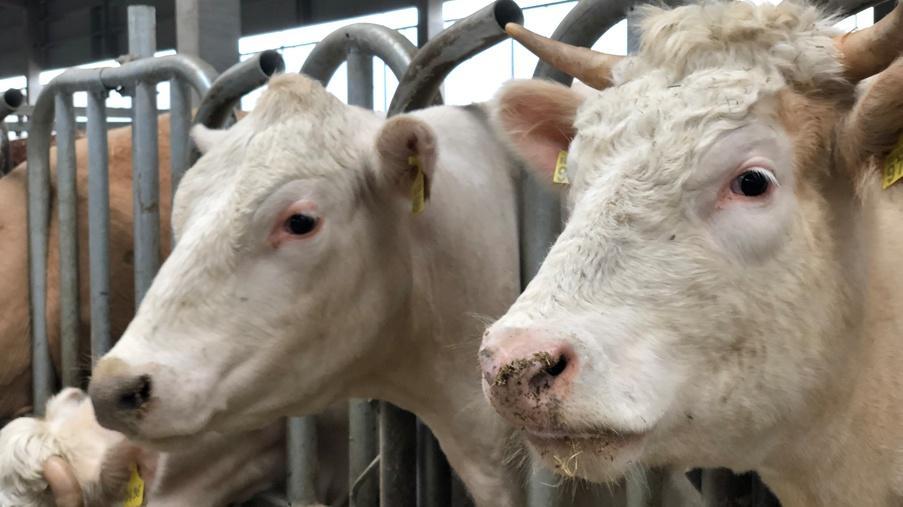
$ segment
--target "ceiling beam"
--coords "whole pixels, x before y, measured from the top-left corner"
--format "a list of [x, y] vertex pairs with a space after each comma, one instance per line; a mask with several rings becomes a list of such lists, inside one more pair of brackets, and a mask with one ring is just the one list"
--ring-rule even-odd
[[22, 9], [24, 10], [26, 7], [26, 0], [0, 0], [0, 7], [10, 7]]

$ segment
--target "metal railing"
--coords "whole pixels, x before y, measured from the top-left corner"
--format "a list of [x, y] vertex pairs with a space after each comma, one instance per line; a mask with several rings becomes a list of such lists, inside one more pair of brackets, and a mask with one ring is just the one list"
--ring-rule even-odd
[[[67, 70], [45, 86], [33, 109], [27, 151], [28, 225], [30, 302], [33, 363], [33, 401], [36, 413], [42, 413], [46, 401], [55, 389], [55, 377], [50, 359], [46, 315], [48, 246], [51, 202], [50, 197], [50, 141], [55, 123], [57, 138], [56, 196], [59, 211], [61, 379], [63, 386], [78, 385], [79, 267], [74, 110], [72, 104], [72, 94], [81, 90], [88, 93], [88, 198], [92, 356], [96, 358], [109, 350], [111, 343], [109, 320], [109, 186], [105, 99], [110, 90], [131, 89], [135, 92], [133, 127], [133, 171], [135, 210], [135, 267], [136, 299], [140, 301], [159, 265], [159, 234], [156, 83], [170, 80], [172, 97], [172, 172], [180, 175], [188, 167], [190, 103], [185, 93], [188, 87], [203, 95], [210, 86], [215, 72], [206, 64], [193, 58], [178, 55], [137, 60], [118, 67]], [[132, 31], [153, 30], [153, 8], [129, 6], [129, 23], [143, 26]]]
[[10, 114], [15, 113], [18, 108], [20, 108], [24, 100], [22, 93], [16, 89], [8, 89], [0, 97], [0, 177], [6, 174], [12, 169], [10, 148], [9, 141], [9, 132], [4, 120]]

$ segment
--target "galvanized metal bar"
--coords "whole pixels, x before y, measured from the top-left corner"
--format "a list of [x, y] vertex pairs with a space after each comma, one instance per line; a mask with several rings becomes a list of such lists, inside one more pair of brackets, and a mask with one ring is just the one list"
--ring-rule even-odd
[[0, 97], [0, 177], [8, 173], [12, 170], [11, 157], [9, 139], [9, 131], [4, 121], [7, 116], [20, 108], [24, 101], [24, 97], [20, 91], [16, 89], [7, 89]]
[[182, 177], [190, 166], [191, 144], [189, 134], [191, 123], [191, 89], [187, 84], [177, 79], [170, 80], [170, 138], [171, 160], [171, 190], [173, 199]]
[[440, 447], [438, 442], [429, 429], [422, 421], [417, 422], [417, 477], [418, 507], [451, 507], [451, 469]]
[[303, 64], [300, 72], [317, 80], [324, 84], [328, 83], [340, 65], [345, 61], [349, 51], [354, 49], [363, 54], [377, 57], [388, 65], [396, 77], [401, 78], [407, 69], [417, 49], [409, 40], [396, 31], [383, 26], [367, 23], [356, 23], [338, 29], [328, 35], [317, 44]]
[[78, 370], [80, 309], [79, 304], [78, 206], [75, 142], [75, 120], [71, 94], [58, 94], [55, 98], [55, 118], [57, 137], [57, 195], [59, 226], [60, 326], [61, 360], [61, 382], [64, 387], [79, 386]]
[[106, 92], [89, 92], [87, 100], [88, 183], [89, 272], [90, 276], [91, 338], [91, 357], [93, 366], [112, 346], [109, 305], [110, 283], [110, 242], [109, 178], [106, 112]]
[[[377, 507], [379, 503], [379, 488], [378, 473], [374, 473], [372, 466], [373, 462], [379, 455], [378, 403], [372, 400], [354, 399], [349, 401], [349, 477], [350, 507]], [[373, 109], [373, 57], [354, 46], [347, 50], [348, 74], [347, 87], [349, 104], [369, 109]]]
[[55, 107], [54, 98], [58, 93], [71, 93], [76, 91], [101, 92], [120, 87], [128, 87], [140, 80], [156, 82], [175, 78], [179, 78], [190, 84], [202, 96], [212, 83], [213, 70], [206, 64], [190, 57], [176, 55], [132, 62], [114, 68], [70, 69], [53, 79], [37, 97], [32, 112], [27, 149], [28, 167], [27, 175], [29, 278], [29, 317], [31, 326], [33, 375], [33, 404], [36, 414], [42, 415], [47, 400], [54, 389], [54, 375], [50, 360], [46, 324], [47, 264], [50, 199], [50, 162], [49, 153]]
[[50, 137], [53, 124], [54, 106], [54, 90], [50, 89], [41, 94], [35, 106], [27, 151], [28, 164], [27, 179], [28, 256], [30, 297], [29, 313], [32, 343], [33, 407], [36, 415], [44, 415], [46, 402], [54, 390], [54, 375], [49, 350], [46, 315], [47, 265], [50, 204], [49, 157]]
[[274, 74], [283, 72], [285, 68], [284, 60], [278, 52], [268, 50], [260, 53], [229, 68], [214, 81], [208, 92], [204, 94], [194, 119], [194, 123], [202, 124], [210, 128], [223, 128], [242, 96], [265, 84]]
[[317, 476], [317, 435], [316, 420], [314, 416], [289, 419], [287, 429], [288, 455], [287, 468], [288, 472], [287, 483], [287, 492], [290, 505], [304, 506], [317, 504], [316, 492]]
[[380, 506], [415, 507], [417, 503], [416, 480], [416, 416], [386, 402], [380, 402]]
[[17, 89], [10, 88], [6, 90], [0, 97], [0, 122], [4, 121], [7, 116], [17, 111], [24, 104], [24, 95]]
[[460, 20], [424, 45], [415, 55], [400, 82], [389, 108], [389, 116], [402, 112], [414, 110], [427, 106], [436, 95], [443, 80], [458, 64], [506, 38], [504, 27], [509, 22], [523, 23], [523, 13], [513, 0], [497, 0], [473, 14]]
[[[139, 80], [134, 89], [133, 102], [134, 117], [132, 130], [133, 138], [132, 166], [133, 170], [133, 195], [135, 294], [136, 305], [140, 303], [151, 284], [160, 264], [159, 183], [159, 175], [156, 88], [156, 82]], [[156, 31], [155, 8], [147, 6], [128, 6], [129, 49], [131, 54], [139, 58], [151, 58], [156, 48]]]

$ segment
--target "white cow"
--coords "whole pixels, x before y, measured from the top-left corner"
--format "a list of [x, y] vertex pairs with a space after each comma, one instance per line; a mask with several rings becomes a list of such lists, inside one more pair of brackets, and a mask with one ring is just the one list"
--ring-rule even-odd
[[223, 506], [230, 502], [241, 501], [274, 483], [284, 472], [284, 424], [229, 437], [208, 434], [191, 445], [189, 450], [162, 454], [149, 450], [129, 441], [121, 434], [101, 427], [95, 419], [92, 404], [85, 393], [75, 388], [66, 388], [48, 401], [45, 419], [24, 417], [13, 420], [0, 431], [0, 506], [50, 507], [104, 507], [124, 502], [133, 467], [143, 483], [145, 504], [151, 507], [204, 506]]
[[179, 239], [123, 337], [95, 369], [89, 390], [101, 424], [157, 446], [171, 447], [210, 430], [237, 430], [255, 427], [279, 415], [312, 413], [341, 398], [368, 397], [388, 400], [419, 415], [435, 433], [450, 461], [481, 506], [523, 506], [521, 477], [506, 462], [510, 429], [482, 399], [476, 354], [485, 319], [497, 317], [514, 301], [519, 289], [514, 159], [500, 143], [479, 108], [437, 107], [387, 120], [362, 109], [345, 106], [315, 82], [297, 74], [274, 78], [254, 111], [227, 131], [195, 130], [195, 138], [205, 154], [181, 181], [172, 221]]
[[[497, 118], [542, 177], [549, 180], [559, 151], [568, 150], [570, 220], [534, 279], [510, 310], [487, 331], [480, 354], [486, 395], [501, 414], [520, 427], [547, 464], [600, 482], [616, 478], [636, 464], [726, 467], [758, 471], [786, 506], [899, 505], [903, 502], [903, 271], [898, 264], [903, 245], [903, 184], [882, 191], [882, 167], [900, 168], [900, 154], [890, 154], [903, 130], [903, 60], [894, 60], [903, 46], [900, 6], [874, 28], [840, 37], [817, 9], [789, 2], [780, 5], [708, 2], [669, 10], [646, 8], [639, 55], [621, 61], [537, 38], [512, 25], [511, 31], [542, 56], [604, 90], [585, 102], [562, 87], [533, 82], [512, 84], [500, 94]], [[857, 96], [854, 84], [874, 74], [874, 81]]]

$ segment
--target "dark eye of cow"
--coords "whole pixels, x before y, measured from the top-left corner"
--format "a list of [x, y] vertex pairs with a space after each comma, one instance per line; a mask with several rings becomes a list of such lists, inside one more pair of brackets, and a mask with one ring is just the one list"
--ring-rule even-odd
[[284, 225], [286, 231], [294, 235], [305, 235], [314, 230], [318, 222], [317, 218], [302, 214], [292, 214], [286, 221]]
[[736, 177], [731, 184], [731, 190], [736, 194], [751, 197], [755, 197], [763, 195], [768, 191], [772, 181], [765, 173], [760, 170], [751, 170], [743, 173]]

